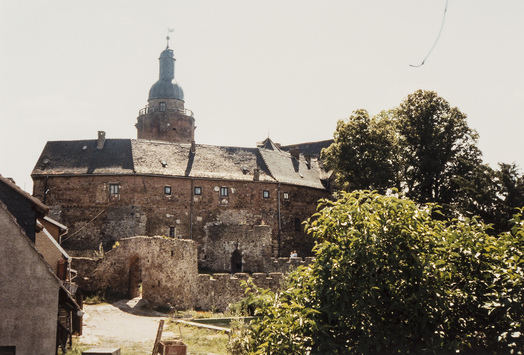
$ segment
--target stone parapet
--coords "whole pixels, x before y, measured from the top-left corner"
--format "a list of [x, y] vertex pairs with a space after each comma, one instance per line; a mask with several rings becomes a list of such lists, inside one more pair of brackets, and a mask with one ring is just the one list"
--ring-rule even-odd
[[[246, 296], [245, 289], [241, 282], [249, 280], [249, 275], [244, 273], [230, 275], [230, 274], [199, 275], [198, 280], [197, 292], [194, 295], [194, 306], [196, 309], [209, 310], [217, 310], [222, 311], [226, 310], [229, 304], [237, 302]], [[250, 278], [257, 287], [276, 291], [279, 287], [284, 274], [279, 273], [273, 273], [269, 275], [264, 273], [255, 273]]]

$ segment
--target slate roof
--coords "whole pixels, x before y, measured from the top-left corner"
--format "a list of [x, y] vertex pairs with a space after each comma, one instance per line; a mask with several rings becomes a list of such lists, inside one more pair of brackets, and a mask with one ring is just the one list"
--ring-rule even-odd
[[284, 151], [289, 151], [292, 149], [297, 148], [301, 154], [312, 156], [310, 157], [320, 158], [320, 154], [322, 149], [330, 146], [335, 141], [332, 139], [328, 140], [313, 142], [303, 143], [291, 145], [283, 146], [279, 147]]
[[0, 175], [0, 201], [3, 202], [11, 214], [16, 218], [17, 222], [24, 230], [28, 238], [33, 242], [35, 241], [36, 218], [42, 217], [48, 214], [49, 208], [37, 199], [21, 189], [12, 181]]
[[34, 169], [32, 174], [49, 174], [53, 175], [68, 174], [125, 174], [133, 173], [133, 160], [131, 148], [131, 141], [128, 139], [107, 139], [102, 150], [97, 150], [97, 140], [61, 141], [51, 141], [47, 143]]
[[324, 189], [320, 180], [322, 172], [317, 161], [313, 159], [309, 169], [302, 156], [299, 162], [288, 153], [271, 149], [277, 146], [270, 142], [266, 142], [269, 149], [263, 147], [253, 148], [206, 145], [196, 145], [195, 153], [191, 153], [191, 145], [187, 144], [131, 139], [106, 139], [102, 150], [96, 148], [97, 140], [65, 141], [53, 141], [47, 143], [32, 172], [32, 176], [102, 174], [108, 175], [137, 174], [249, 181], [253, 181], [254, 170], [258, 168], [260, 172], [259, 181], [279, 182]]
[[47, 215], [49, 211], [49, 207], [44, 204], [39, 200], [23, 190], [11, 180], [0, 175], [0, 183], [2, 187], [0, 190], [0, 198], [8, 208], [10, 212], [17, 211], [16, 207], [21, 205], [26, 202], [33, 206], [36, 211], [43, 216]]

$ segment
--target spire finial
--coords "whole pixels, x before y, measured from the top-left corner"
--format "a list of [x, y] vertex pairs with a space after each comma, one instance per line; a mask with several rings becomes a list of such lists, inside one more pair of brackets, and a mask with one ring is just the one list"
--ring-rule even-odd
[[174, 29], [168, 28], [167, 29], [167, 37], [166, 35], [167, 44], [166, 49], [170, 48], [169, 47], [169, 42], [170, 38], [169, 33], [175, 32], [174, 31]]

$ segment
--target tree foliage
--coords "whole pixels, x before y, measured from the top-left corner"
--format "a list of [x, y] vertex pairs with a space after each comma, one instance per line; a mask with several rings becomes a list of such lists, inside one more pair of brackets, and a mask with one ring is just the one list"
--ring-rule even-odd
[[418, 203], [436, 203], [442, 206], [441, 210], [447, 218], [478, 215], [494, 226], [494, 234], [506, 229], [516, 207], [524, 207], [524, 177], [518, 175], [518, 167], [514, 164], [500, 164], [498, 171], [482, 163], [480, 151], [477, 146], [478, 134], [468, 127], [465, 114], [432, 91], [419, 90], [407, 97], [396, 109], [382, 112], [371, 118], [365, 110], [357, 110], [345, 121], [339, 121], [334, 136], [334, 143], [322, 152], [325, 167], [333, 171], [339, 187], [346, 191], [366, 189], [384, 192], [389, 188], [395, 188]]
[[339, 120], [334, 136], [334, 143], [322, 152], [322, 157], [328, 170], [335, 170], [337, 182], [344, 190], [365, 189], [375, 189], [379, 191], [384, 191], [395, 183], [395, 158], [396, 144], [393, 125], [388, 113], [384, 112], [379, 116], [371, 118], [366, 110], [356, 110], [346, 122]]
[[339, 201], [323, 201], [318, 211], [306, 225], [316, 240], [316, 260], [311, 266], [293, 271], [281, 292], [263, 291], [264, 302], [255, 311], [260, 317], [250, 328], [245, 347], [250, 354], [318, 354], [471, 353], [515, 353], [524, 348], [524, 223], [518, 213], [512, 229], [496, 237], [488, 235], [486, 225], [474, 218], [446, 223], [432, 218], [436, 209], [431, 204], [421, 208], [414, 202], [394, 196], [384, 196], [374, 192], [358, 191], [351, 193], [342, 192]]

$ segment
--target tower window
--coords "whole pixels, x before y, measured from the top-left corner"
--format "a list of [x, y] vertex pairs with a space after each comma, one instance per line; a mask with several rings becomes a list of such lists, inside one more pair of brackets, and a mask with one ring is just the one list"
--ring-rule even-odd
[[223, 197], [227, 197], [228, 195], [228, 187], [221, 187], [220, 190], [220, 196]]
[[161, 112], [165, 112], [166, 110], [166, 103], [164, 102], [160, 102], [159, 105], [159, 111]]
[[172, 191], [172, 190], [171, 186], [164, 186], [164, 194], [169, 195], [171, 195]]
[[170, 227], [169, 230], [169, 237], [171, 238], [175, 238], [176, 233], [175, 232], [175, 227]]
[[263, 198], [265, 199], [269, 199], [270, 195], [270, 192], [268, 190], [264, 190], [263, 193]]
[[202, 195], [202, 187], [194, 187], [194, 195]]
[[109, 191], [110, 199], [113, 200], [119, 200], [120, 196], [120, 185], [118, 184], [109, 184]]

